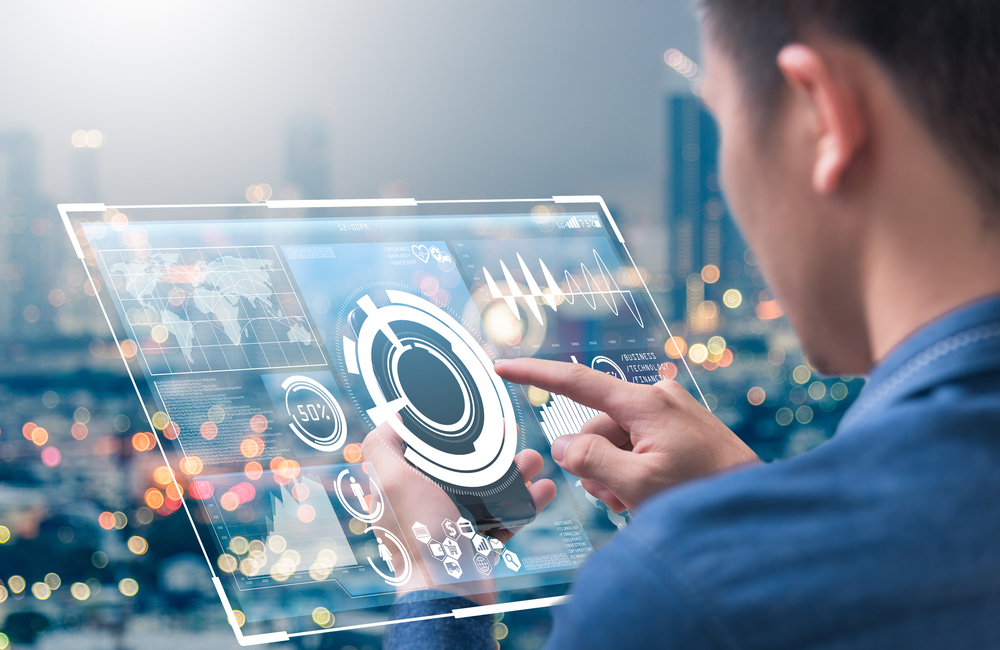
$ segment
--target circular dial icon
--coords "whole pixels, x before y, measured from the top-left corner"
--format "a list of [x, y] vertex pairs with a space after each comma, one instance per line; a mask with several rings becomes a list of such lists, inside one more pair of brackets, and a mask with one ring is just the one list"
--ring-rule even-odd
[[282, 388], [286, 390], [285, 402], [287, 411], [292, 420], [290, 427], [303, 442], [318, 450], [328, 452], [335, 451], [342, 447], [346, 439], [346, 418], [341, 408], [327, 388], [312, 378], [298, 375], [287, 378], [282, 384]]
[[477, 488], [493, 484], [503, 478], [511, 468], [517, 445], [517, 430], [514, 409], [505, 385], [492, 369], [492, 362], [478, 343], [458, 321], [443, 310], [424, 299], [402, 291], [386, 290], [388, 305], [377, 307], [369, 294], [357, 301], [359, 311], [356, 342], [344, 336], [343, 349], [348, 372], [360, 375], [374, 405], [367, 413], [376, 426], [387, 421], [406, 444], [406, 459], [433, 478], [458, 487]]

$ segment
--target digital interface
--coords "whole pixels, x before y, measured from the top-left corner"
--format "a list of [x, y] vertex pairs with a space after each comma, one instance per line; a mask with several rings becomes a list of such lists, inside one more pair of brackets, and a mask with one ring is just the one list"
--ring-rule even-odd
[[[495, 359], [527, 356], [587, 365], [625, 381], [650, 384], [673, 376], [696, 391], [691, 374], [680, 373], [663, 351], [670, 335], [605, 206], [594, 196], [558, 200], [499, 202], [276, 202], [238, 206], [60, 206], [97, 293], [194, 526], [233, 629], [243, 642], [269, 642], [306, 634], [384, 624], [398, 595], [461, 585], [469, 592], [495, 587], [499, 603], [544, 605], [565, 594], [578, 564], [628, 522], [628, 515], [611, 512], [550, 460], [549, 449], [556, 437], [576, 433], [598, 411], [541, 389], [505, 383], [492, 369]], [[404, 459], [453, 499], [455, 509], [415, 519], [386, 496], [376, 469], [362, 458], [361, 443], [370, 431], [386, 423], [405, 443]], [[539, 450], [545, 461], [540, 476], [556, 482], [556, 500], [536, 513], [513, 459], [523, 449]], [[490, 529], [523, 527], [503, 542]]]

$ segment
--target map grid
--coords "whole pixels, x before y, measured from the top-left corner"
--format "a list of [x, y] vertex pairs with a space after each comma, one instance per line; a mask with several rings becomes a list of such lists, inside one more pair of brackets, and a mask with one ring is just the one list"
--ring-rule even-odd
[[[317, 343], [317, 338], [305, 314], [298, 296], [292, 288], [288, 272], [281, 263], [274, 245], [258, 246], [196, 247], [178, 247], [147, 250], [147, 259], [176, 255], [179, 259], [185, 256], [185, 251], [195, 251], [194, 257], [201, 260], [218, 260], [233, 254], [243, 263], [249, 260], [272, 263], [273, 267], [262, 266], [262, 272], [283, 274], [285, 291], [274, 289], [265, 292], [239, 291], [239, 297], [258, 302], [274, 297], [280, 307], [279, 314], [273, 317], [254, 317], [242, 314], [231, 319], [240, 322], [240, 342], [227, 343], [219, 338], [220, 321], [209, 318], [192, 318], [186, 299], [183, 306], [184, 322], [191, 327], [189, 350], [177, 342], [176, 333], [172, 331], [174, 345], [152, 343], [157, 348], [153, 352], [148, 342], [143, 344], [136, 327], [154, 327], [154, 321], [132, 322], [129, 317], [130, 309], [137, 308], [144, 311], [151, 308], [162, 314], [169, 310], [171, 298], [163, 293], [164, 282], [157, 281], [154, 291], [137, 298], [123, 294], [113, 282], [108, 283], [114, 288], [131, 338], [138, 343], [139, 352], [151, 376], [250, 370], [263, 370], [305, 367], [324, 367], [328, 365]], [[109, 277], [125, 276], [127, 285], [134, 285], [144, 275], [113, 271], [113, 265], [128, 264], [128, 256], [136, 252], [128, 249], [111, 249], [99, 251]], [[308, 329], [308, 340], [305, 345], [298, 339], [282, 340], [274, 326], [274, 320], [296, 321], [296, 327]], [[228, 286], [238, 286], [253, 279], [238, 276], [247, 273], [245, 266], [234, 274], [232, 269], [223, 267]], [[288, 315], [282, 297], [293, 297], [298, 314]], [[205, 328], [197, 328], [204, 323], [210, 327], [210, 340], [203, 340]], [[268, 328], [258, 327], [255, 321], [267, 320]], [[257, 257], [244, 257], [243, 251], [253, 250]], [[186, 355], [201, 355], [193, 363]], [[241, 340], [245, 334], [252, 335], [252, 340]], [[216, 347], [221, 354], [206, 353]], [[255, 354], [248, 356], [248, 349]]]

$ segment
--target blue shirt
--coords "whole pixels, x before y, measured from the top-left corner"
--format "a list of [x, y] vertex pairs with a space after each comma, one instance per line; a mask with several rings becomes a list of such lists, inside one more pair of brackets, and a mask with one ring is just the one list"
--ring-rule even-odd
[[631, 525], [580, 567], [569, 604], [554, 609], [555, 626], [547, 648], [635, 647], [764, 649], [841, 648], [1000, 648], [1000, 298], [991, 298], [950, 313], [908, 338], [876, 367], [831, 441], [802, 456], [695, 481], [662, 493], [644, 503]]

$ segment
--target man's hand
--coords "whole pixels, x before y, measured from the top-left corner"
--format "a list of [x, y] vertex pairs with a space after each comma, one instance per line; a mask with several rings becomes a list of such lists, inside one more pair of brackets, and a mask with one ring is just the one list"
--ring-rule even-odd
[[584, 488], [614, 511], [633, 510], [648, 497], [665, 488], [692, 479], [758, 460], [753, 451], [677, 382], [665, 380], [651, 386], [628, 383], [582, 365], [534, 359], [499, 360], [493, 368], [503, 379], [520, 384], [528, 384], [555, 393], [602, 412], [584, 425], [580, 434], [557, 437], [551, 451], [553, 459], [564, 469], [581, 478]]
[[[396, 532], [406, 543], [428, 587], [435, 586], [422, 562], [418, 543], [412, 536], [411, 526], [416, 521], [438, 524], [445, 519], [457, 520], [461, 515], [451, 498], [435, 483], [404, 459], [405, 444], [387, 422], [368, 434], [362, 445], [362, 454], [365, 462], [372, 464], [389, 507], [400, 527]], [[516, 455], [514, 461], [539, 512], [555, 498], [556, 486], [550, 479], [530, 482], [543, 468], [543, 458], [536, 450], [527, 449]], [[495, 584], [491, 578], [436, 586], [436, 588], [451, 591], [485, 605], [495, 602]], [[518, 531], [502, 529], [490, 531], [489, 535], [497, 538], [505, 544]]]

